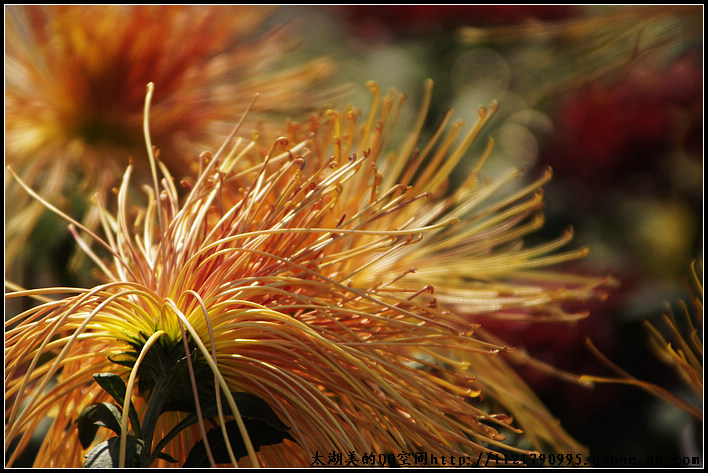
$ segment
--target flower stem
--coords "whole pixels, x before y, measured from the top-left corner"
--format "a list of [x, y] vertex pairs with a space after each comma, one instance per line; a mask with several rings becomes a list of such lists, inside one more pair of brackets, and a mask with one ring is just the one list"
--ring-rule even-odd
[[146, 410], [143, 419], [142, 428], [144, 444], [140, 456], [139, 466], [144, 467], [148, 467], [151, 465], [145, 463], [152, 460], [155, 456], [151, 455], [152, 442], [157, 422], [167, 398], [173, 382], [173, 373], [160, 375], [155, 381], [155, 384], [150, 396]]

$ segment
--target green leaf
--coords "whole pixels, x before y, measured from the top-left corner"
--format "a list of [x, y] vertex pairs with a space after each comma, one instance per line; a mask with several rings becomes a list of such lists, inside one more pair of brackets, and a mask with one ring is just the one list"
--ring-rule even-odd
[[107, 427], [120, 436], [121, 430], [121, 410], [114, 404], [105, 402], [90, 405], [81, 412], [77, 419], [77, 425], [79, 433], [79, 438], [83, 448], [89, 447], [93, 441], [99, 427]]
[[[291, 438], [287, 433], [289, 427], [284, 424], [268, 404], [261, 398], [253, 394], [244, 392], [232, 393], [238, 409], [245, 422], [252, 420], [256, 427], [262, 426], [270, 428], [274, 433], [273, 438], [279, 438], [275, 432], [283, 433], [278, 441], [272, 443], [279, 443], [284, 438]], [[155, 459], [160, 451], [173, 439], [178, 436], [181, 431], [198, 422], [198, 417], [192, 404], [191, 409], [186, 408], [186, 404], [173, 404], [162, 412], [171, 411], [188, 412], [189, 414], [178, 424], [157, 444], [151, 457], [151, 461]], [[215, 401], [207, 402], [209, 398], [200, 396], [203, 418], [208, 419], [218, 416], [218, 410]], [[225, 415], [231, 415], [231, 411], [224, 395], [222, 393], [222, 405]], [[206, 455], [202, 445], [201, 451]], [[200, 454], [196, 452], [195, 457]], [[229, 461], [228, 457], [225, 462]]]
[[[93, 375], [95, 381], [116, 400], [119, 406], [123, 406], [124, 401], [127, 389], [123, 379], [119, 376], [113, 373], [97, 373]], [[139, 418], [131, 400], [129, 408], [129, 418], [134, 431], [139, 438], [142, 438], [142, 433]]]
[[[246, 429], [256, 451], [262, 446], [280, 443], [285, 439], [293, 440], [289, 434], [274, 427], [263, 421], [244, 418]], [[216, 464], [230, 463], [230, 460], [221, 427], [217, 427], [207, 432], [207, 439]], [[237, 460], [247, 455], [247, 451], [239, 430], [236, 421], [228, 421], [225, 425], [232, 450]], [[204, 441], [200, 440], [194, 446], [188, 455], [183, 467], [187, 468], [194, 467], [208, 467], [209, 463], [205, 448]]]
[[[84, 468], [117, 468], [119, 465], [120, 437], [113, 437], [105, 441], [100, 443], [90, 450], [85, 457]], [[136, 467], [142, 446], [142, 441], [133, 436], [128, 435], [126, 445], [126, 456], [125, 467]]]
[[[234, 392], [232, 395], [241, 416], [245, 418], [260, 420], [285, 433], [289, 428], [279, 419], [277, 415], [272, 409], [263, 399], [256, 395], [245, 392]], [[169, 403], [163, 408], [162, 412], [173, 411], [186, 412], [190, 412], [189, 418], [195, 423], [197, 419], [194, 407], [193, 399], [191, 403]], [[203, 418], [208, 418], [216, 415], [218, 411], [215, 401], [202, 393], [200, 397]], [[226, 398], [222, 393], [222, 406], [226, 415], [233, 415]]]
[[126, 385], [121, 377], [113, 373], [97, 373], [93, 375], [95, 381], [118, 402], [119, 405], [122, 405], [126, 394]]
[[[278, 417], [271, 407], [260, 397], [250, 393], [244, 392], [237, 392], [232, 393], [238, 409], [242, 417], [260, 421], [270, 426], [276, 430], [282, 432], [287, 432], [289, 429]], [[228, 403], [224, 402], [225, 410], [229, 413]]]
[[172, 463], [176, 463], [179, 461], [178, 460], [165, 453], [162, 452], [157, 455], [158, 458], [166, 461]]

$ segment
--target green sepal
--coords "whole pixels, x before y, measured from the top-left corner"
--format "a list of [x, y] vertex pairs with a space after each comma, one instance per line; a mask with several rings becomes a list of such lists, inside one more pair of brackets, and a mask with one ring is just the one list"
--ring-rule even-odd
[[[112, 355], [108, 355], [107, 357], [109, 361], [110, 361], [115, 364], [129, 368], [133, 368], [135, 364], [135, 359], [132, 357], [127, 358], [129, 359], [122, 360], [112, 357]], [[123, 353], [117, 354], [119, 355], [127, 355], [129, 354]]]

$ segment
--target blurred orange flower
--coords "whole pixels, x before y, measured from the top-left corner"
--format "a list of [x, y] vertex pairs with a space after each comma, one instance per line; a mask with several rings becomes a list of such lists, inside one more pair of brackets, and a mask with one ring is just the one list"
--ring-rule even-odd
[[[5, 139], [6, 161], [46, 198], [61, 205], [60, 196], [72, 197], [72, 192], [105, 192], [131, 159], [142, 155], [141, 133], [143, 90], [150, 81], [160, 85], [154, 100], [155, 127], [152, 132], [162, 158], [178, 176], [193, 172], [193, 163], [201, 150], [217, 145], [257, 92], [261, 96], [255, 108], [261, 112], [289, 114], [308, 112], [330, 96], [320, 85], [334, 72], [334, 63], [326, 57], [284, 67], [285, 59], [298, 44], [287, 25], [267, 26], [274, 7], [264, 6], [113, 5], [19, 6], [6, 7], [6, 38]], [[27, 202], [26, 195], [6, 179], [6, 201], [8, 205], [6, 254], [8, 262], [22, 248], [42, 209]], [[145, 160], [137, 159], [135, 163], [140, 171], [148, 171]]]

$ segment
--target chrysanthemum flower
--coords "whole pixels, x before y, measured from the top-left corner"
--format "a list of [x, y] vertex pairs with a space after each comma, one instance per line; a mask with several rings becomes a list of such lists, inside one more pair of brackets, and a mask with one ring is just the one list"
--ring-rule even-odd
[[[189, 461], [188, 453], [209, 428], [234, 427], [228, 432], [236, 451], [218, 454], [210, 436], [210, 464], [231, 463], [271, 466], [305, 466], [343, 456], [361, 466], [364, 456], [426, 454], [428, 458], [478, 458], [479, 454], [552, 447], [556, 453], [581, 451], [500, 356], [507, 348], [479, 337], [469, 316], [574, 319], [562, 310], [562, 302], [596, 297], [602, 281], [542, 272], [538, 268], [580, 257], [585, 251], [553, 255], [570, 237], [526, 250], [519, 239], [540, 226], [541, 180], [500, 197], [494, 197], [518, 172], [491, 183], [481, 178], [481, 168], [490, 153], [489, 147], [459, 189], [450, 188], [449, 176], [495, 108], [481, 108], [479, 122], [458, 142], [464, 124], [458, 123], [444, 136], [446, 124], [418, 151], [426, 108], [398, 153], [388, 143], [403, 98], [399, 94], [383, 97], [372, 83], [375, 99], [366, 118], [353, 108], [313, 118], [310, 128], [289, 127], [288, 136], [269, 145], [233, 136], [213, 157], [205, 155], [201, 172], [182, 202], [167, 167], [155, 159], [144, 119], [154, 183], [146, 187], [149, 204], [132, 209], [129, 190], [133, 164], [129, 165], [118, 193], [116, 215], [100, 209], [105, 239], [94, 238], [111, 257], [107, 261], [86, 247], [105, 277], [105, 283], [90, 289], [59, 288], [11, 292], [10, 297], [33, 296], [44, 302], [8, 321], [6, 332], [6, 443], [20, 437], [18, 452], [43, 417], [54, 418], [35, 465], [78, 466], [86, 455], [74, 426], [86, 407], [111, 400], [92, 375], [109, 372], [121, 377], [128, 388], [123, 413], [132, 399], [143, 430], [121, 417], [120, 453], [132, 452], [128, 438], [143, 438], [143, 456], [158, 444], [164, 456], [153, 464]], [[263, 441], [243, 410], [243, 396], [255, 396], [275, 416], [266, 422], [283, 433], [274, 441]], [[173, 437], [169, 431], [187, 415], [174, 413], [181, 410], [203, 412], [203, 419]], [[65, 215], [76, 235], [81, 224]], [[49, 298], [62, 292], [74, 294], [58, 300]], [[108, 438], [102, 428], [96, 441]]]
[[[202, 150], [217, 147], [220, 142], [208, 142], [210, 137], [227, 135], [236, 117], [244, 110], [255, 93], [262, 94], [256, 108], [263, 113], [296, 114], [309, 111], [330, 97], [333, 89], [324, 90], [321, 83], [334, 72], [334, 63], [325, 57], [286, 67], [285, 62], [298, 42], [288, 25], [267, 26], [274, 8], [266, 6], [174, 6], [69, 5], [65, 6], [10, 6], [6, 8], [5, 143], [6, 161], [46, 198], [59, 204], [59, 196], [72, 197], [77, 187], [93, 189], [110, 184], [123, 172], [130, 156], [140, 156], [143, 90], [148, 81], [162, 84], [154, 99], [155, 128], [151, 131], [173, 173], [179, 177], [192, 171], [192, 163]], [[40, 207], [29, 205], [23, 190], [6, 184], [8, 211], [6, 256], [10, 262], [35, 224]]]

